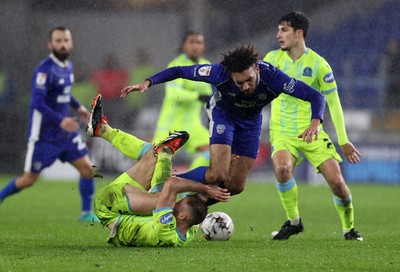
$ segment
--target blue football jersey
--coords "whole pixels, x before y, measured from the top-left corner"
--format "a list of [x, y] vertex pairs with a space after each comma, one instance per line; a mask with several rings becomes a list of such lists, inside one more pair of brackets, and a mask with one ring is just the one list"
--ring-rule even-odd
[[69, 60], [65, 63], [60, 61], [52, 54], [51, 54], [41, 62], [34, 72], [31, 84], [31, 96], [29, 120], [29, 139], [33, 141], [42, 140], [49, 142], [57, 142], [62, 140], [68, 138], [69, 133], [63, 130], [60, 126], [62, 119], [69, 115], [69, 107], [76, 109], [81, 105], [71, 96], [71, 88], [74, 81], [73, 66]]
[[260, 70], [259, 77], [259, 83], [253, 93], [249, 94], [243, 94], [236, 85], [228, 72], [226, 72], [222, 64], [183, 66], [172, 67], [161, 72], [149, 78], [153, 85], [178, 78], [182, 78], [210, 83], [216, 87], [210, 100], [208, 107], [217, 107], [234, 118], [239, 118], [252, 119], [257, 115], [261, 114], [262, 108], [282, 93], [284, 93], [311, 102], [312, 114], [312, 118], [319, 119], [323, 119], [325, 104], [325, 97], [319, 92], [306, 84], [287, 75], [269, 63], [262, 61], [257, 61]]

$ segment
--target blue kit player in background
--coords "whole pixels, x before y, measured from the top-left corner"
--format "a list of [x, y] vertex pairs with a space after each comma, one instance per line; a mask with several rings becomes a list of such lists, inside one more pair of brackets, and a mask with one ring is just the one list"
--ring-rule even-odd
[[81, 174], [79, 185], [82, 201], [82, 213], [79, 219], [86, 222], [98, 222], [97, 218], [92, 211], [92, 203], [94, 191], [93, 171], [91, 162], [88, 156], [88, 148], [78, 133], [79, 123], [76, 117], [69, 116], [70, 107], [75, 110], [83, 122], [87, 122], [90, 115], [89, 111], [76, 100], [71, 94], [71, 88], [74, 81], [73, 66], [68, 57], [73, 46], [70, 30], [64, 27], [57, 27], [51, 30], [48, 44], [51, 54], [41, 62], [34, 72], [31, 84], [31, 96], [28, 133], [29, 133], [28, 147], [25, 160], [24, 174], [11, 180], [0, 192], [0, 204], [7, 197], [33, 185], [37, 180], [42, 170], [54, 163], [56, 159], [71, 163]]
[[210, 83], [216, 87], [207, 105], [207, 111], [209, 119], [210, 145], [211, 162], [209, 167], [199, 167], [178, 176], [205, 183], [217, 184], [221, 187], [227, 188], [232, 195], [238, 194], [244, 190], [246, 180], [258, 153], [262, 119], [262, 108], [283, 93], [311, 102], [312, 114], [310, 127], [298, 136], [309, 143], [318, 137], [319, 126], [322, 121], [325, 107], [325, 97], [319, 92], [302, 82], [288, 76], [270, 64], [259, 60], [257, 53], [252, 45], [240, 45], [233, 50], [223, 55], [223, 60], [221, 64], [184, 66], [171, 67], [153, 76], [138, 84], [125, 87], [121, 92], [121, 97], [124, 98], [132, 91], [144, 92], [152, 85], [161, 83], [178, 78], [182, 78]]

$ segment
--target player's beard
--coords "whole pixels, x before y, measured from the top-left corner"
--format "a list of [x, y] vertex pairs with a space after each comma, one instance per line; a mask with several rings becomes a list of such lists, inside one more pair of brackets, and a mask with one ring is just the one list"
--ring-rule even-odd
[[69, 52], [67, 51], [62, 52], [54, 50], [52, 50], [52, 52], [56, 58], [62, 62], [64, 62], [67, 58], [68, 60], [69, 54]]

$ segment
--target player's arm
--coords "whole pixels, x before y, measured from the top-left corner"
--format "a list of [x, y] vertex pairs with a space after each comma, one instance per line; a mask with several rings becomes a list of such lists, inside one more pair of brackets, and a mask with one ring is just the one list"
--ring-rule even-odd
[[214, 185], [205, 185], [201, 183], [192, 181], [187, 179], [175, 177], [170, 177], [165, 183], [163, 189], [160, 194], [156, 207], [157, 210], [164, 207], [172, 207], [175, 205], [176, 197], [178, 193], [187, 192], [195, 192], [208, 195], [210, 197], [222, 202], [228, 201], [230, 197], [230, 193], [226, 190]]
[[360, 162], [361, 154], [348, 139], [346, 131], [343, 112], [339, 96], [337, 90], [337, 85], [335, 80], [331, 69], [328, 63], [325, 63], [325, 65], [322, 65], [318, 75], [319, 83], [321, 87], [322, 91], [325, 95], [328, 106], [338, 139], [338, 143], [343, 153], [347, 160], [351, 163], [356, 163]]
[[125, 87], [121, 92], [121, 98], [125, 98], [129, 93], [133, 91], [137, 91], [142, 93], [146, 91], [150, 86], [170, 81], [178, 78], [182, 78], [195, 81], [199, 81], [217, 85], [227, 79], [228, 75], [224, 71], [222, 65], [204, 65], [180, 66], [170, 67], [150, 77], [144, 81], [138, 84]]

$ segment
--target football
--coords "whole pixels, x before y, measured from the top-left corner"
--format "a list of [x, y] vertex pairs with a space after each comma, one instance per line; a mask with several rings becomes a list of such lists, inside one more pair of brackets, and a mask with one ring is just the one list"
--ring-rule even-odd
[[233, 233], [234, 229], [234, 225], [232, 220], [226, 213], [220, 212], [215, 212], [208, 214], [204, 220], [201, 224], [201, 229], [203, 233], [206, 240], [217, 241], [222, 241], [229, 240]]

